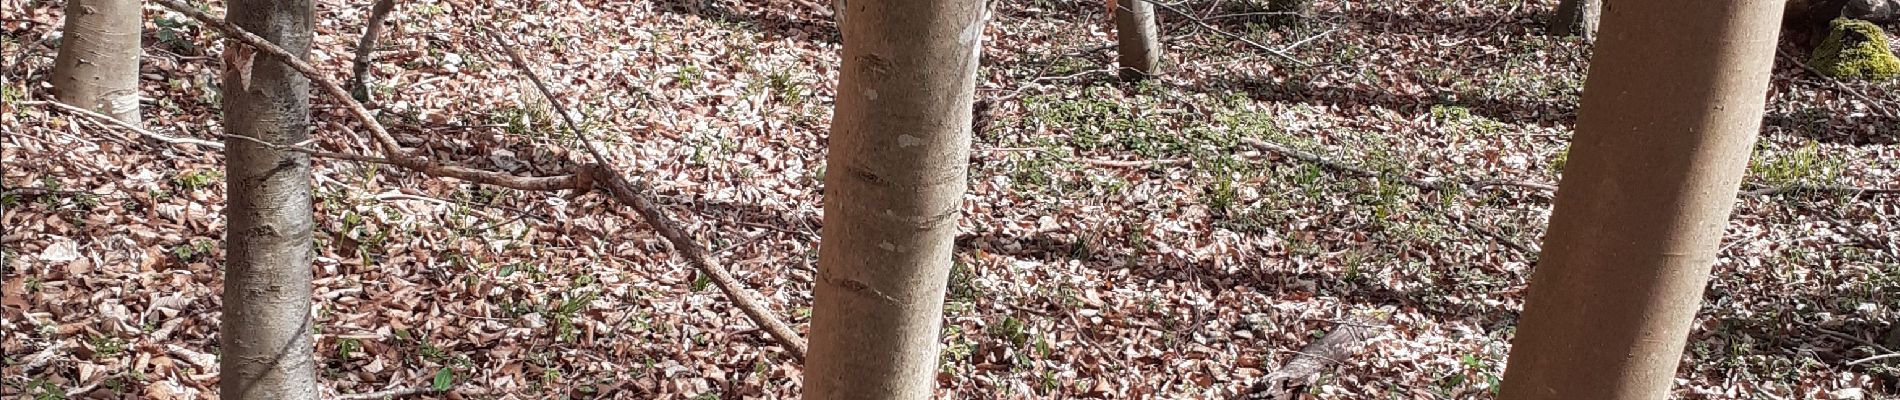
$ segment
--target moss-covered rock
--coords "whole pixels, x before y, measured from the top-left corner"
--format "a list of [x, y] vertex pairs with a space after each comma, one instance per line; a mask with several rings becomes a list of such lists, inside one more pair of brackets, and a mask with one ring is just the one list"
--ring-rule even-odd
[[1880, 27], [1868, 21], [1840, 18], [1833, 21], [1828, 35], [1815, 50], [1809, 62], [1811, 66], [1825, 74], [1839, 78], [1861, 78], [1883, 80], [1900, 77], [1900, 59], [1895, 56], [1890, 48], [1884, 32]]

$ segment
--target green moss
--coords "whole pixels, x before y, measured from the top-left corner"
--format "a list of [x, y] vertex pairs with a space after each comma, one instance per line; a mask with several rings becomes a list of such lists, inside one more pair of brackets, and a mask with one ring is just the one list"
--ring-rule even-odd
[[1900, 77], [1900, 60], [1891, 51], [1884, 33], [1880, 27], [1868, 21], [1841, 18], [1832, 21], [1829, 35], [1814, 52], [1809, 64], [1823, 73], [1838, 78], [1864, 78], [1876, 80], [1883, 80]]

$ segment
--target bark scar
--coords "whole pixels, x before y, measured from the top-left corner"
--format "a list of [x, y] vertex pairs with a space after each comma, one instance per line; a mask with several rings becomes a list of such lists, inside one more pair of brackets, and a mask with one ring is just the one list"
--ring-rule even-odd
[[255, 56], [255, 50], [239, 41], [232, 39], [226, 41], [224, 53], [222, 59], [224, 66], [223, 72], [226, 77], [236, 77], [240, 90], [248, 91], [251, 80], [251, 72]]
[[853, 279], [843, 279], [834, 281], [834, 283], [843, 288], [856, 293], [865, 294], [888, 301], [892, 303], [898, 303], [897, 299], [891, 296], [887, 295], [863, 282]]

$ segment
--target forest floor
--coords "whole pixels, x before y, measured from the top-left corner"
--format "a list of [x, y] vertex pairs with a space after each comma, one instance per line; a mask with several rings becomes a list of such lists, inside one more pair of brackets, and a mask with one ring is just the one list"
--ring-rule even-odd
[[[1299, 62], [1278, 58], [1162, 10], [1167, 75], [1138, 85], [1112, 77], [1112, 26], [1100, 1], [994, 1], [978, 92], [984, 101], [945, 314], [939, 398], [1229, 398], [1342, 320], [1369, 314], [1389, 322], [1360, 355], [1321, 377], [1308, 393], [1327, 399], [1464, 399], [1493, 397], [1550, 203], [1550, 193], [1521, 185], [1423, 193], [1395, 177], [1556, 182], [1574, 121], [1589, 47], [1580, 40], [1542, 36], [1545, 0], [1316, 1], [1310, 16], [1277, 19], [1248, 1], [1192, 0], [1175, 6], [1219, 29], [1288, 51]], [[378, 116], [404, 140], [443, 160], [526, 175], [558, 172], [575, 164], [576, 136], [556, 129], [554, 110], [478, 29], [495, 29], [515, 41], [622, 170], [653, 185], [660, 203], [799, 330], [808, 329], [826, 138], [840, 49], [826, 1], [785, 0], [469, 2], [402, 1], [374, 64]], [[321, 385], [333, 394], [443, 385], [451, 398], [791, 398], [800, 388], [800, 367], [634, 215], [603, 197], [501, 190], [364, 164], [319, 159], [316, 165], [316, 329]], [[0, 303], [5, 398], [206, 398], [216, 389], [223, 193], [220, 150], [152, 141], [33, 101], [47, 100], [59, 1], [6, 1], [0, 175], [5, 271]], [[1835, 193], [1743, 195], [1731, 219], [1671, 397], [1689, 399], [1864, 399], [1900, 395], [1900, 360], [1847, 364], [1896, 349], [1889, 334], [1900, 322], [1900, 196]], [[1790, 184], [1900, 187], [1900, 83], [1830, 83], [1790, 63], [1791, 53], [1776, 66], [1766, 119], [1744, 189]], [[143, 87], [146, 126], [161, 134], [217, 140], [220, 37], [187, 17], [148, 4]], [[319, 0], [313, 60], [337, 79], [344, 77], [370, 2]], [[313, 116], [319, 148], [358, 153], [370, 147], [335, 99], [318, 97]], [[1249, 146], [1248, 140], [1265, 140], [1380, 172], [1378, 178], [1355, 177]]]

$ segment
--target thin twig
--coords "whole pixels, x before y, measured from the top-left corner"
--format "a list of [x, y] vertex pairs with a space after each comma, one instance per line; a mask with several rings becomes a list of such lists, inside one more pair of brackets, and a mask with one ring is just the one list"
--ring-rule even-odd
[[1785, 61], [1811, 73], [1838, 89], [1867, 103], [1870, 109], [1877, 115], [1891, 119], [1897, 118], [1893, 112], [1885, 108], [1884, 103], [1853, 88], [1840, 80], [1828, 75], [1817, 69], [1791, 56], [1784, 47], [1781, 51], [1777, 51], [1777, 55]]
[[437, 393], [442, 392], [430, 387], [410, 387], [408, 388], [398, 388], [365, 393], [347, 394], [340, 394], [330, 399], [332, 400], [362, 400], [387, 399], [405, 396]]
[[1885, 195], [1900, 194], [1900, 188], [1886, 188], [1843, 186], [1791, 184], [1787, 185], [1760, 188], [1741, 192], [1744, 196], [1765, 196], [1789, 193], [1829, 193], [1853, 195], [1867, 194], [1872, 195]]
[[1222, 30], [1189, 13], [1157, 0], [1141, 0], [1180, 16], [1194, 23], [1202, 28], [1237, 40], [1257, 49], [1293, 62], [1303, 67], [1312, 65], [1309, 63], [1287, 54], [1281, 51], [1256, 42], [1246, 36]]
[[[395, 139], [370, 113], [364, 106], [349, 95], [348, 91], [319, 72], [312, 66], [272, 43], [224, 20], [213, 17], [179, 0], [152, 0], [220, 31], [228, 38], [249, 45], [249, 48], [227, 48], [227, 51], [245, 52], [253, 49], [270, 55], [304, 75], [331, 97], [342, 103], [352, 116], [364, 125], [392, 165], [431, 176], [453, 178], [472, 182], [523, 190], [548, 191], [572, 189], [582, 191], [591, 189], [593, 181], [592, 169], [582, 168], [572, 175], [525, 177], [500, 172], [445, 165], [433, 161], [424, 156], [414, 155], [403, 150]], [[227, 68], [249, 68], [249, 65], [226, 65]], [[245, 63], [243, 55], [228, 58]]]
[[[586, 149], [600, 164], [582, 166], [570, 175], [542, 177], [522, 177], [498, 172], [443, 165], [402, 150], [399, 144], [362, 104], [350, 96], [348, 91], [284, 49], [221, 19], [217, 19], [179, 0], [153, 0], [158, 3], [217, 29], [233, 40], [249, 45], [251, 49], [266, 53], [303, 74], [330, 96], [343, 104], [350, 113], [363, 124], [394, 165], [431, 176], [456, 178], [472, 182], [524, 190], [545, 191], [568, 190], [591, 191], [600, 183], [620, 202], [631, 205], [663, 236], [688, 256], [690, 261], [709, 275], [728, 297], [756, 322], [764, 326], [796, 358], [802, 360], [806, 349], [805, 341], [786, 325], [767, 313], [768, 309], [750, 296], [750, 292], [709, 258], [705, 249], [686, 235], [653, 203], [641, 195], [645, 188], [629, 182], [604, 163], [606, 159], [593, 143], [582, 136]], [[550, 95], [531, 70], [524, 66], [511, 47], [504, 47], [556, 107], [570, 130], [581, 133], [561, 103]], [[228, 48], [227, 51], [246, 51], [242, 48]], [[227, 59], [244, 60], [242, 56]], [[491, 32], [490, 38], [500, 38]]]
[[184, 144], [220, 148], [224, 147], [222, 143], [215, 142], [198, 139], [176, 137], [155, 133], [138, 126], [83, 108], [54, 101], [22, 101], [20, 105], [35, 105], [52, 106], [64, 111], [88, 117], [100, 121], [104, 121], [110, 124], [159, 141], [174, 144]]
[[1900, 358], [1900, 353], [1888, 353], [1890, 354], [1877, 355], [1852, 361], [1845, 365], [1851, 366], [1885, 359], [1896, 358]]
[[1190, 163], [1190, 159], [1180, 158], [1149, 160], [1109, 160], [1086, 158], [1078, 158], [1071, 159], [1077, 162], [1087, 164], [1106, 167], [1133, 168], [1139, 168], [1162, 165], [1178, 165]]
[[[101, 114], [70, 105], [54, 101], [22, 101], [23, 105], [47, 105], [101, 122], [116, 128], [124, 129], [159, 141], [177, 145], [191, 145], [221, 149], [225, 147], [223, 143], [214, 142], [191, 138], [176, 137], [155, 133], [132, 124]], [[280, 145], [245, 136], [222, 134], [222, 138], [247, 141], [280, 151], [290, 151], [308, 154], [314, 157], [360, 162], [390, 165], [399, 165], [394, 161], [386, 158], [354, 154], [324, 151], [306, 147]]]
[[1338, 30], [1340, 28], [1333, 28], [1328, 30], [1302, 39], [1281, 48], [1281, 51], [1285, 52], [1289, 52], [1307, 43], [1326, 36]]
[[483, 30], [494, 42], [499, 44], [515, 66], [530, 78], [536, 87], [561, 116], [568, 129], [578, 137], [597, 164], [607, 187], [618, 201], [633, 206], [649, 225], [653, 227], [687, 257], [688, 261], [712, 280], [740, 310], [781, 344], [795, 358], [803, 361], [808, 345], [806, 340], [773, 314], [770, 309], [729, 272], [710, 257], [707, 250], [687, 234], [662, 210], [643, 194], [647, 191], [643, 184], [630, 182], [612, 165], [589, 136], [573, 121], [567, 108], [546, 86], [513, 47], [512, 43], [491, 31]]

